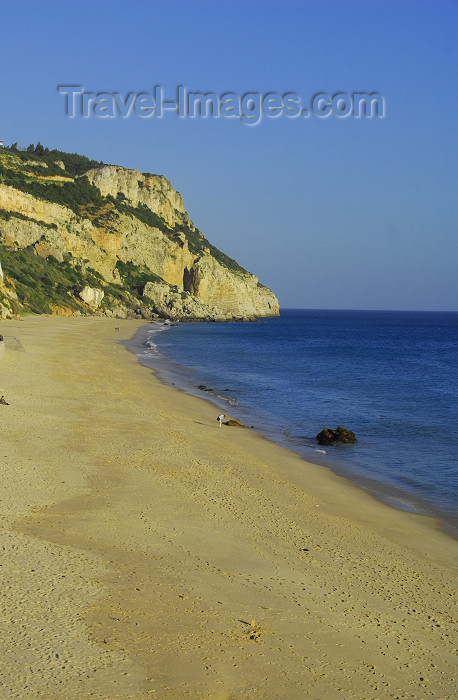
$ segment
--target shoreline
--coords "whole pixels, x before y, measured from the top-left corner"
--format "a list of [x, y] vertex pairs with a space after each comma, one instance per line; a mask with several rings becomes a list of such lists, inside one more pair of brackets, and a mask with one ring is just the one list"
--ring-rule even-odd
[[346, 480], [251, 431], [219, 430], [211, 403], [166, 386], [121, 345], [145, 322], [124, 322], [118, 334], [113, 321], [103, 318], [51, 318], [3, 322], [2, 333], [18, 337], [26, 352], [7, 349], [0, 360], [2, 390], [11, 406], [3, 407], [5, 488], [2, 498], [5, 596], [2, 605], [3, 687], [10, 698], [118, 697], [267, 698], [453, 697], [453, 561], [457, 545], [432, 519], [390, 508]]
[[328, 453], [325, 458], [311, 452], [317, 450], [318, 445], [300, 444], [283, 435], [279, 427], [272, 424], [265, 428], [255, 426], [260, 419], [256, 413], [217, 394], [211, 386], [205, 392], [199, 391], [198, 383], [204, 381], [205, 377], [200, 376], [195, 370], [180, 364], [157, 349], [149, 354], [147, 342], [152, 335], [166, 331], [171, 331], [171, 327], [160, 327], [162, 322], [156, 322], [139, 329], [133, 338], [124, 343], [125, 347], [136, 356], [139, 363], [152, 371], [164, 384], [196, 398], [200, 398], [207, 401], [218, 409], [222, 410], [247, 423], [255, 423], [254, 430], [258, 435], [289, 451], [294, 452], [304, 461], [326, 469], [348, 481], [377, 500], [394, 509], [427, 517], [439, 522], [445, 533], [458, 541], [458, 516], [446, 510], [442, 510], [425, 500], [399, 487], [366, 475], [354, 473], [349, 467], [339, 462], [338, 456]]

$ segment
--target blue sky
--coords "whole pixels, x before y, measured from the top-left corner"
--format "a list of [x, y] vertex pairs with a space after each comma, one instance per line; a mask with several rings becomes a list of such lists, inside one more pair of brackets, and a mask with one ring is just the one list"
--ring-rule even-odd
[[[236, 259], [276, 292], [282, 307], [369, 309], [458, 310], [457, 152], [458, 4], [455, 0], [335, 0], [287, 1], [253, 0], [90, 2], [67, 3], [42, 1], [5, 4], [2, 8], [0, 140], [25, 146], [34, 141], [108, 162], [166, 175], [182, 195], [192, 219], [210, 241]], [[326, 118], [266, 118], [254, 127], [232, 119], [181, 119], [171, 113], [162, 118], [68, 119], [56, 87], [75, 83], [92, 92], [151, 92], [155, 85], [162, 85], [167, 99], [173, 99], [178, 84], [192, 91], [221, 93], [297, 93], [306, 106], [315, 93], [379, 92], [385, 97], [386, 115], [383, 119]]]

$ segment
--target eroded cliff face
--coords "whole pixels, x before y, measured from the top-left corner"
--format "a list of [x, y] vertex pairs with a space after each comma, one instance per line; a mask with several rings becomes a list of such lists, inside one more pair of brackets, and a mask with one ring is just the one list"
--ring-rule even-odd
[[38, 199], [29, 194], [8, 186], [0, 185], [0, 209], [13, 215], [7, 220], [0, 220], [0, 240], [7, 245], [16, 244], [21, 247], [35, 246], [38, 252], [41, 246], [44, 252], [48, 248], [50, 255], [59, 250], [60, 254], [70, 253], [76, 259], [86, 260], [107, 279], [119, 279], [115, 269], [118, 251], [122, 242], [122, 232], [117, 230], [110, 231], [94, 226], [89, 218], [77, 216], [71, 209], [54, 203]]
[[181, 194], [175, 190], [171, 184], [163, 175], [147, 175], [117, 166], [108, 165], [98, 168], [89, 170], [86, 174], [90, 182], [98, 188], [104, 196], [110, 195], [116, 198], [120, 191], [134, 207], [140, 204], [145, 205], [154, 212], [160, 215], [169, 225], [173, 225], [176, 221], [182, 222], [189, 219], [185, 210]]
[[183, 284], [185, 290], [209, 304], [218, 307], [225, 313], [231, 313], [235, 309], [242, 315], [250, 317], [262, 316], [266, 317], [279, 315], [279, 308], [277, 299], [271, 291], [259, 283], [258, 278], [251, 274], [234, 274], [222, 266], [210, 255], [203, 255], [194, 262], [190, 268], [186, 267], [184, 271]]
[[[80, 207], [77, 212], [66, 206], [42, 199], [8, 185], [0, 184], [0, 210], [4, 211], [0, 223], [0, 242], [9, 246], [32, 247], [42, 258], [51, 255], [57, 260], [70, 259], [96, 270], [107, 282], [121, 284], [119, 261], [152, 272], [173, 288], [169, 290], [169, 305], [173, 303], [173, 318], [180, 318], [180, 298], [184, 317], [228, 320], [279, 315], [278, 301], [272, 291], [259, 284], [258, 279], [212, 247], [195, 227], [186, 213], [181, 196], [164, 176], [146, 175], [116, 166], [103, 166], [87, 171], [85, 175], [91, 184], [98, 188], [104, 199], [98, 202], [97, 207]], [[143, 300], [152, 310], [166, 316], [165, 296], [154, 298], [152, 286]]]

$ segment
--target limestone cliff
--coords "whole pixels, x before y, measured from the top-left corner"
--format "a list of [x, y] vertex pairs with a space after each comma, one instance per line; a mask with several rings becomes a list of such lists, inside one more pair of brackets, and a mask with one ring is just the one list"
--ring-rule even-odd
[[107, 165], [96, 169], [92, 169], [86, 172], [89, 181], [99, 189], [103, 196], [111, 195], [116, 198], [120, 191], [134, 207], [140, 204], [146, 205], [149, 209], [162, 217], [168, 224], [173, 226], [175, 222], [190, 222], [185, 210], [181, 194], [175, 190], [171, 184], [164, 176], [144, 174], [117, 166]]
[[[0, 244], [8, 250], [31, 250], [43, 260], [61, 265], [61, 270], [88, 272], [79, 286], [99, 287], [104, 292], [102, 303], [97, 305], [98, 313], [113, 313], [113, 307], [129, 306], [144, 314], [145, 308], [160, 315], [175, 318], [195, 318], [217, 320], [233, 320], [279, 315], [278, 301], [272, 291], [258, 283], [258, 279], [209, 243], [191, 221], [184, 207], [182, 198], [165, 177], [108, 165], [86, 168], [82, 175], [72, 175], [70, 167], [64, 165], [65, 155], [42, 157], [42, 168], [35, 153], [33, 161], [14, 149], [0, 149]], [[82, 312], [94, 312], [94, 304], [85, 303], [77, 288], [71, 306], [77, 297]], [[115, 288], [124, 289], [127, 296], [120, 302]], [[4, 259], [5, 280], [9, 278], [8, 261]], [[11, 265], [17, 260], [10, 256]]]

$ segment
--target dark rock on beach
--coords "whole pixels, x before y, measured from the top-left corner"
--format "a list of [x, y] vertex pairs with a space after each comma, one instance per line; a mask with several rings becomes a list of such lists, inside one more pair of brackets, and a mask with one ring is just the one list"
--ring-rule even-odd
[[200, 386], [199, 384], [197, 388], [202, 391], [208, 392], [212, 392], [213, 390], [213, 389], [208, 387], [205, 385], [201, 384]]
[[328, 446], [336, 444], [347, 444], [358, 443], [355, 434], [351, 431], [340, 426], [335, 430], [328, 428], [323, 429], [316, 437], [316, 439], [319, 445]]
[[230, 419], [223, 423], [227, 426], [235, 427], [248, 428], [254, 428], [254, 426], [249, 426], [242, 423], [236, 419]]

